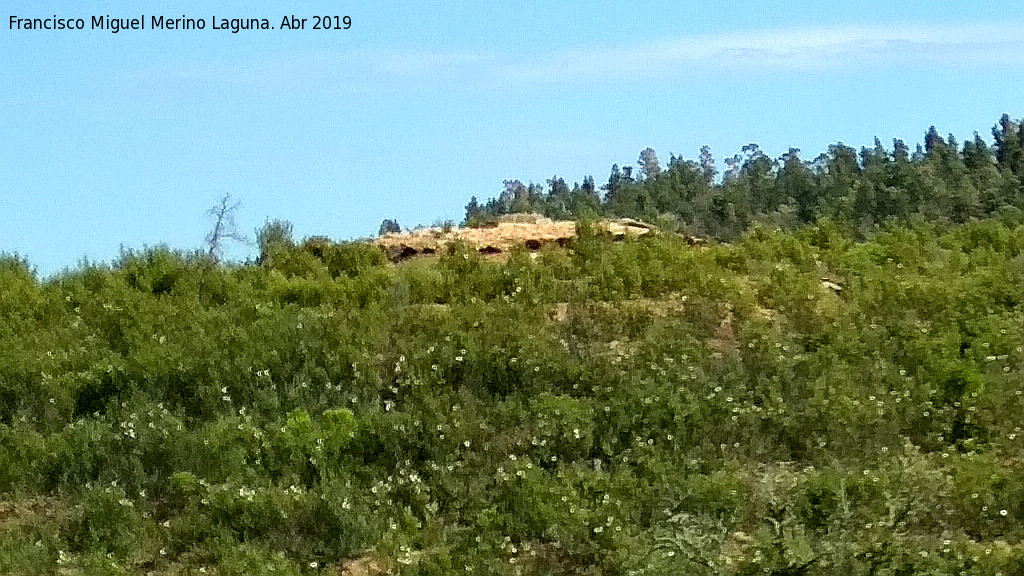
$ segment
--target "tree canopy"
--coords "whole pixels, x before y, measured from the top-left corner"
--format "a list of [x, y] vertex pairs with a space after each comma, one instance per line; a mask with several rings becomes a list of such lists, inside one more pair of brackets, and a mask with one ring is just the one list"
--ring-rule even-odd
[[992, 215], [1006, 208], [1024, 209], [1024, 132], [1019, 121], [1004, 115], [992, 129], [994, 143], [985, 142], [977, 133], [960, 145], [952, 134], [944, 138], [933, 125], [924, 134], [923, 144], [912, 153], [903, 141], [895, 139], [888, 150], [877, 137], [872, 146], [857, 149], [838, 142], [816, 157], [808, 160], [794, 147], [778, 158], [770, 158], [754, 143], [744, 146], [741, 153], [725, 159], [726, 169], [720, 176], [710, 149], [704, 145], [696, 161], [674, 156], [662, 167], [653, 148], [641, 150], [636, 177], [631, 166], [613, 165], [606, 183], [598, 193], [590, 176], [570, 188], [562, 178], [552, 177], [546, 185], [507, 181], [505, 190], [497, 198], [481, 203], [475, 198], [467, 208], [466, 223], [473, 224], [514, 212], [536, 212], [554, 218], [578, 218], [587, 214], [677, 222], [681, 232], [727, 240], [736, 238], [754, 223], [765, 223], [791, 230], [826, 218], [849, 227], [860, 237], [888, 221], [907, 223], [916, 216], [936, 221], [959, 223]]

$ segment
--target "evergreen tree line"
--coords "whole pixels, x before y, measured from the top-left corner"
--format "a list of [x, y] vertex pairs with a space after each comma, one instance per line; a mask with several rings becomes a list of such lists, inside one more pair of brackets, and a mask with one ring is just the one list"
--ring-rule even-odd
[[573, 219], [588, 216], [637, 218], [683, 232], [731, 241], [756, 222], [790, 229], [825, 218], [845, 224], [862, 235], [885, 221], [907, 222], [916, 215], [934, 221], [960, 223], [991, 215], [1006, 207], [1024, 208], [1024, 120], [1015, 120], [1004, 114], [991, 130], [995, 140], [990, 144], [977, 133], [961, 145], [952, 133], [944, 139], [933, 125], [913, 151], [903, 140], [895, 139], [890, 150], [876, 137], [874, 146], [857, 149], [838, 142], [812, 160], [805, 160], [795, 147], [775, 160], [753, 143], [743, 147], [741, 153], [726, 159], [721, 173], [708, 146], [702, 147], [697, 161], [673, 155], [663, 169], [654, 150], [648, 147], [639, 154], [638, 167], [613, 165], [606, 183], [598, 188], [592, 175], [570, 188], [564, 179], [554, 175], [545, 185], [506, 179], [502, 193], [482, 204], [474, 196], [466, 207], [466, 224], [481, 225], [509, 213], [536, 212], [552, 218]]

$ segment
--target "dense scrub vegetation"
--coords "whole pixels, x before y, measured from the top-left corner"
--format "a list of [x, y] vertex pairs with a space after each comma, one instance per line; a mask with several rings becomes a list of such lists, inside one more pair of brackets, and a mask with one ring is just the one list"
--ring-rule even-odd
[[[814, 199], [800, 226], [756, 224], [769, 208], [781, 214], [796, 195], [778, 197], [727, 222], [670, 211], [692, 225], [725, 222], [718, 235], [733, 241], [694, 247], [670, 231], [616, 243], [582, 222], [573, 244], [489, 259], [458, 245], [439, 257], [392, 265], [372, 246], [313, 238], [294, 244], [288, 223], [271, 222], [261, 231], [258, 263], [223, 266], [206, 256], [161, 247], [126, 252], [112, 265], [85, 264], [43, 281], [18, 257], [0, 256], [0, 574], [454, 574], [878, 574], [1016, 574], [1024, 572], [1024, 327], [1020, 304], [1024, 279], [1024, 224], [1016, 154], [987, 152], [980, 168], [948, 141], [934, 138], [919, 155], [837, 164], [807, 173]], [[720, 184], [700, 176], [713, 208], [740, 186], [754, 186], [752, 162]], [[664, 172], [622, 186], [646, 194], [694, 169], [676, 161]], [[917, 184], [872, 187], [873, 169]], [[900, 195], [911, 189], [921, 193], [882, 209], [881, 190]], [[872, 189], [870, 225], [858, 220], [865, 187]], [[764, 190], [779, 190], [785, 172], [769, 172]], [[620, 206], [616, 188], [594, 206]], [[1019, 123], [1007, 122], [1002, 133], [1020, 135]], [[935, 172], [947, 164], [962, 177]]]
[[129, 252], [111, 266], [86, 265], [42, 283], [17, 257], [0, 260], [0, 570], [4, 574], [331, 574], [357, 559], [403, 574], [911, 574], [1013, 574], [1024, 570], [1024, 476], [1021, 284], [1024, 279], [1024, 215], [1008, 209], [1000, 218], [953, 227], [921, 222], [884, 228], [871, 242], [854, 243], [851, 232], [827, 221], [792, 234], [758, 226], [733, 244], [692, 247], [669, 233], [618, 244], [584, 229], [570, 250], [553, 247], [492, 262], [457, 247], [438, 259], [388, 265], [372, 247], [311, 240], [302, 245], [273, 242], [259, 265], [224, 267], [163, 248]]

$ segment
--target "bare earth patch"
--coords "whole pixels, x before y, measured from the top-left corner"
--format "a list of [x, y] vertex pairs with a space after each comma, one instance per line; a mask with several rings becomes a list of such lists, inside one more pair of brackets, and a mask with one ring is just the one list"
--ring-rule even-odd
[[[548, 244], [566, 245], [576, 236], [576, 223], [572, 221], [557, 221], [535, 215], [524, 215], [520, 214], [491, 226], [473, 228], [465, 227], [454, 227], [448, 230], [438, 227], [424, 228], [401, 233], [387, 234], [371, 241], [382, 248], [392, 260], [400, 260], [414, 256], [435, 254], [451, 243], [460, 242], [483, 254], [500, 254], [516, 247], [523, 247], [530, 250], [537, 250]], [[651, 232], [651, 226], [629, 218], [619, 220], [598, 222], [595, 226], [598, 230], [620, 238], [640, 236]]]
[[385, 562], [371, 555], [367, 555], [362, 557], [344, 562], [339, 568], [339, 576], [375, 576], [387, 574], [391, 572]]

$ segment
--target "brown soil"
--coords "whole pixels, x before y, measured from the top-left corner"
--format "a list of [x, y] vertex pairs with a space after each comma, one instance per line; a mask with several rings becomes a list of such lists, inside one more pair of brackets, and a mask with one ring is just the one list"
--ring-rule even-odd
[[[572, 221], [557, 221], [535, 215], [514, 215], [514, 217], [502, 220], [491, 226], [473, 228], [463, 227], [454, 227], [447, 231], [440, 227], [425, 228], [394, 234], [388, 234], [373, 240], [373, 244], [379, 246], [395, 261], [415, 256], [435, 254], [451, 243], [460, 242], [483, 254], [500, 254], [519, 246], [534, 251], [548, 244], [566, 245], [576, 236], [576, 223]], [[613, 221], [603, 221], [596, 224], [596, 228], [617, 238], [635, 237], [650, 233], [651, 229], [647, 224], [631, 219], [622, 219]]]
[[356, 559], [350, 560], [342, 564], [339, 568], [339, 576], [375, 576], [387, 574], [391, 572], [386, 563], [379, 559], [372, 556], [366, 556]]

